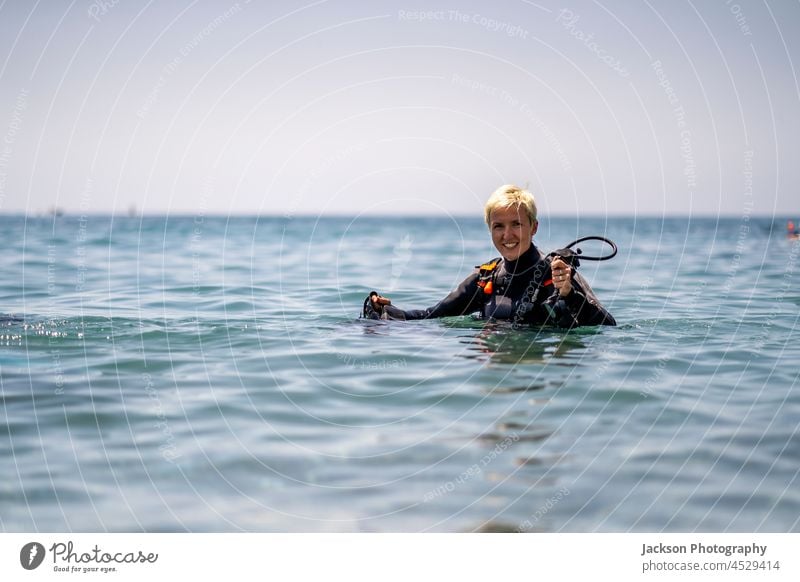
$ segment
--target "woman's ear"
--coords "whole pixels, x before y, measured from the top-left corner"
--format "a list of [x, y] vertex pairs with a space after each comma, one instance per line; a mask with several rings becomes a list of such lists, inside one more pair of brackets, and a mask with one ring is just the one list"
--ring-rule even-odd
[[538, 229], [538, 224], [539, 226], [538, 220], [535, 220], [532, 226], [531, 232], [532, 236], [535, 235]]

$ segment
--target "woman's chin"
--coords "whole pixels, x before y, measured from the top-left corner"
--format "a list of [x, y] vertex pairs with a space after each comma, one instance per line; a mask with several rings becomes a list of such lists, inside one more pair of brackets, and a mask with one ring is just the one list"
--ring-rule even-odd
[[510, 251], [504, 248], [500, 253], [503, 258], [508, 261], [514, 261], [518, 259], [520, 254], [516, 249]]
[[516, 247], [510, 248], [502, 247], [497, 249], [500, 253], [503, 258], [508, 261], [513, 261], [517, 260], [524, 251], [518, 244]]

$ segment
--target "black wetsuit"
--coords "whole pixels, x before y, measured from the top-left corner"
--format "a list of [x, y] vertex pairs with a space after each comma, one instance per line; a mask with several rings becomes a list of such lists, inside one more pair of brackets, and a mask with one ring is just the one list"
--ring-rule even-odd
[[384, 306], [381, 313], [374, 310], [370, 304], [365, 307], [365, 316], [377, 319], [411, 320], [464, 315], [479, 312], [484, 319], [502, 319], [513, 320], [520, 301], [525, 297], [531, 279], [538, 273], [543, 284], [533, 305], [522, 317], [522, 322], [537, 325], [551, 325], [564, 328], [595, 325], [616, 325], [614, 318], [602, 307], [588, 284], [579, 273], [573, 270], [572, 291], [567, 297], [561, 297], [552, 282], [549, 266], [534, 244], [515, 261], [501, 260], [491, 275], [491, 292], [487, 294], [486, 289], [478, 284], [488, 282], [485, 276], [482, 282], [479, 268], [464, 280], [454, 291], [435, 305], [423, 310], [403, 310], [391, 305]]

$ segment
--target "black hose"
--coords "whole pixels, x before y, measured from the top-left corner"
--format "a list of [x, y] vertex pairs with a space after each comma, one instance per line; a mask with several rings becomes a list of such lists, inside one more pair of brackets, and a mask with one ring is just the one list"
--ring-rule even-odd
[[576, 249], [575, 253], [580, 256], [580, 260], [599, 261], [609, 260], [617, 254], [618, 250], [617, 246], [614, 242], [607, 238], [599, 236], [588, 236], [576, 240], [563, 247], [568, 249], [582, 242], [592, 240], [596, 240], [607, 243], [612, 249], [612, 253], [605, 256], [588, 256], [583, 254], [580, 248]]

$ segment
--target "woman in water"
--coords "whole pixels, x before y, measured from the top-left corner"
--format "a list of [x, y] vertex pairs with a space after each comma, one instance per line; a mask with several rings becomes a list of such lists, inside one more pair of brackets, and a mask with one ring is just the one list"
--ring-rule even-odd
[[532, 240], [538, 229], [537, 211], [534, 197], [530, 192], [513, 185], [505, 185], [495, 191], [485, 205], [485, 217], [494, 245], [501, 257], [479, 267], [445, 298], [433, 306], [423, 310], [404, 310], [391, 305], [390, 300], [373, 291], [365, 302], [362, 316], [374, 319], [410, 320], [463, 315], [479, 312], [483, 318], [510, 320], [517, 324], [550, 325], [565, 328], [590, 325], [616, 325], [614, 318], [602, 307], [584, 278], [560, 257], [543, 257]]

